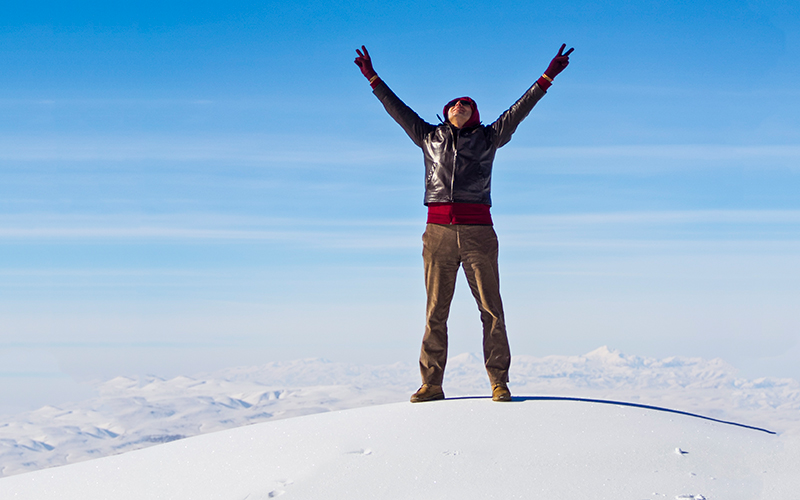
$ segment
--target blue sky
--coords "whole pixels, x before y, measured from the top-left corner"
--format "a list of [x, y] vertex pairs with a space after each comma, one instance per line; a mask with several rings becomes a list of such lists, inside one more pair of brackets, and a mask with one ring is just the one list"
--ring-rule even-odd
[[[563, 42], [575, 47], [570, 65], [497, 157], [493, 182], [494, 218], [500, 239], [502, 285], [513, 352], [520, 354], [581, 354], [603, 345], [640, 355], [722, 357], [750, 376], [799, 376], [800, 220], [800, 8], [788, 1], [614, 2], [531, 3], [527, 2], [284, 2], [32, 3], [7, 7], [0, 25], [0, 175], [0, 391], [8, 411], [83, 395], [79, 382], [121, 374], [169, 376], [274, 360], [315, 357], [366, 363], [416, 359], [421, 334], [424, 300], [420, 255], [424, 216], [421, 154], [383, 110], [353, 62], [356, 48], [367, 44], [379, 75], [419, 114], [431, 122], [451, 97], [470, 94], [478, 103], [484, 122], [491, 122], [536, 80]], [[462, 281], [450, 322], [452, 353], [480, 350], [478, 314]]]

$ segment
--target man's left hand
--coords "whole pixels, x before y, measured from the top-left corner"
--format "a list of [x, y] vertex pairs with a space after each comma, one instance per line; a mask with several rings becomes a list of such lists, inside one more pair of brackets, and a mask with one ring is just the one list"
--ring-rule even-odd
[[569, 56], [574, 50], [574, 48], [570, 48], [565, 54], [564, 51], [567, 45], [563, 43], [557, 54], [553, 59], [544, 74], [552, 81], [556, 76], [566, 68], [569, 63]]

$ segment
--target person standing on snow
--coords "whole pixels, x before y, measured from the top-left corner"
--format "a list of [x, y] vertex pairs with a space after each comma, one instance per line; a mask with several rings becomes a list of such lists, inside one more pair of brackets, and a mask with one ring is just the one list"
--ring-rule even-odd
[[402, 127], [416, 145], [423, 150], [425, 165], [425, 204], [428, 208], [427, 226], [423, 238], [424, 271], [427, 297], [426, 323], [419, 362], [422, 380], [422, 387], [411, 396], [411, 403], [444, 399], [442, 385], [447, 355], [447, 322], [458, 270], [462, 264], [472, 293], [480, 310], [483, 329], [483, 348], [485, 365], [492, 387], [492, 400], [497, 401], [511, 401], [511, 395], [507, 383], [511, 358], [499, 288], [498, 245], [490, 213], [491, 201], [490, 192], [492, 166], [497, 149], [508, 143], [517, 127], [552, 84], [554, 78], [567, 67], [572, 48], [565, 52], [565, 43], [541, 77], [528, 89], [522, 97], [490, 125], [482, 125], [476, 102], [467, 96], [453, 99], [444, 106], [443, 113], [446, 121], [437, 126], [426, 122], [396, 96], [374, 71], [370, 56], [364, 45], [358, 50], [355, 62], [390, 116]]

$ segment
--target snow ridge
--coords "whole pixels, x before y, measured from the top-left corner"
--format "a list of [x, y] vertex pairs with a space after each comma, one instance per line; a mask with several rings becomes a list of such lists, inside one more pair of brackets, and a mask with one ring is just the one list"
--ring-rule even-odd
[[[374, 366], [332, 362], [322, 359], [305, 359], [253, 367], [232, 368], [190, 377], [181, 376], [168, 380], [152, 377], [140, 380], [120, 376], [96, 386], [97, 398], [60, 407], [49, 406], [16, 415], [0, 424], [0, 477], [120, 453], [201, 434], [267, 421], [350, 408], [405, 401], [419, 383], [416, 362]], [[735, 378], [735, 369], [719, 359], [669, 357], [661, 360], [628, 355], [603, 347], [581, 356], [513, 357], [510, 386], [515, 395], [603, 398], [671, 408], [725, 420], [733, 420], [782, 432], [800, 432], [800, 383], [791, 379], [767, 379], [747, 380]], [[480, 356], [463, 353], [448, 360], [445, 389], [448, 396], [489, 395], [489, 386]]]

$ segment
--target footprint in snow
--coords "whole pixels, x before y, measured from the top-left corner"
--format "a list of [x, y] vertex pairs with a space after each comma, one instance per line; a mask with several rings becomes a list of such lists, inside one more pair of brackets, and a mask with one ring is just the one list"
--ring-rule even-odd
[[372, 455], [372, 450], [368, 448], [364, 448], [366, 449], [360, 449], [355, 451], [347, 452], [346, 454], [368, 455]]
[[247, 495], [243, 500], [264, 500], [277, 497], [282, 495], [287, 492], [280, 488], [293, 484], [293, 482], [290, 478], [286, 480], [278, 480], [273, 482], [280, 486], [279, 487], [266, 493], [252, 493]]
[[272, 490], [265, 494], [249, 494], [242, 500], [264, 500], [277, 497], [283, 495], [286, 491], [278, 489], [279, 490]]

